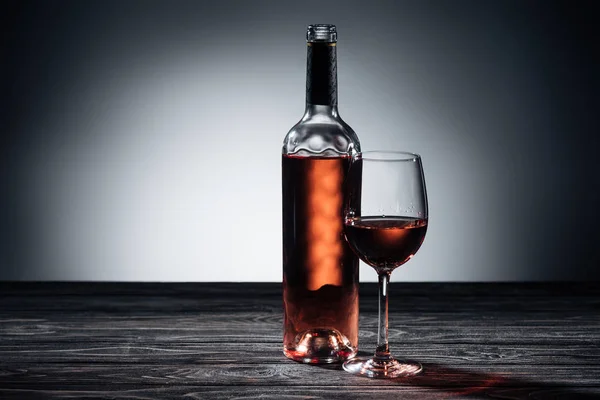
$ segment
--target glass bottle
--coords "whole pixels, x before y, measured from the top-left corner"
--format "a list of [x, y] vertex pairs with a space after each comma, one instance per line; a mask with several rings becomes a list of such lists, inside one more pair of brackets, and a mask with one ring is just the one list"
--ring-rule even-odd
[[335, 25], [309, 25], [307, 33], [306, 111], [300, 121], [294, 125], [284, 139], [282, 154], [283, 222], [283, 256], [284, 354], [294, 360], [307, 363], [326, 363], [341, 362], [356, 355], [358, 345], [358, 259], [346, 242], [343, 235], [343, 215], [346, 208], [359, 209], [360, 174], [348, 175], [349, 165], [360, 151], [358, 136], [340, 117], [337, 107], [337, 34]]

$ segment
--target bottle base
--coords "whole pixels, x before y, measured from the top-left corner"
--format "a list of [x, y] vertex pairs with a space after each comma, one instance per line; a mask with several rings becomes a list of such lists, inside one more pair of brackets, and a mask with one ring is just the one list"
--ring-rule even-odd
[[293, 347], [284, 347], [284, 355], [289, 358], [295, 361], [310, 364], [322, 364], [337, 363], [345, 361], [355, 356], [357, 352], [357, 348], [353, 347], [347, 338], [335, 329], [325, 328], [318, 328], [303, 332], [297, 335]]

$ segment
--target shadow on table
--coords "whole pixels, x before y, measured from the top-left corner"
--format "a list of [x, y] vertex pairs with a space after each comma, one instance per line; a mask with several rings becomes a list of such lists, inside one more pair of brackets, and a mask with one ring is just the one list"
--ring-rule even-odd
[[455, 395], [464, 396], [483, 396], [501, 399], [577, 399], [586, 400], [600, 399], [600, 393], [586, 393], [573, 388], [529, 380], [525, 378], [515, 378], [505, 375], [489, 373], [481, 373], [458, 369], [436, 364], [423, 364], [424, 370], [422, 374], [408, 379], [396, 379], [403, 384], [418, 386], [422, 387], [439, 388]]
[[[403, 386], [413, 386], [438, 390], [451, 396], [468, 397], [482, 397], [495, 399], [516, 400], [524, 399], [549, 400], [600, 400], [600, 392], [586, 392], [585, 388], [578, 389], [558, 384], [554, 385], [544, 382], [538, 382], [524, 378], [513, 378], [505, 374], [482, 373], [430, 363], [423, 363], [423, 372], [415, 377], [391, 379], [386, 382], [395, 382]], [[323, 368], [342, 370], [341, 365], [319, 366]], [[369, 357], [373, 354], [365, 352], [359, 352], [358, 357]], [[597, 388], [589, 388], [589, 390], [597, 390]]]

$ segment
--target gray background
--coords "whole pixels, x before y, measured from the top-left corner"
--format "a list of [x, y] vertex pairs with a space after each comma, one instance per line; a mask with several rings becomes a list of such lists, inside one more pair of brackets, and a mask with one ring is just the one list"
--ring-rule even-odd
[[[364, 149], [391, 147], [422, 153], [430, 199], [430, 225], [425, 244], [413, 260], [393, 275], [396, 281], [448, 281], [600, 279], [598, 140], [598, 30], [592, 22], [591, 2], [480, 1], [345, 2], [215, 1], [105, 1], [7, 2], [3, 10], [1, 79], [2, 97], [0, 279], [200, 281], [281, 281], [281, 208], [280, 149], [285, 132], [300, 118], [304, 105], [305, 69], [305, 28], [308, 23], [337, 23], [340, 115], [357, 131]], [[373, 281], [376, 274], [363, 265], [360, 280]]]

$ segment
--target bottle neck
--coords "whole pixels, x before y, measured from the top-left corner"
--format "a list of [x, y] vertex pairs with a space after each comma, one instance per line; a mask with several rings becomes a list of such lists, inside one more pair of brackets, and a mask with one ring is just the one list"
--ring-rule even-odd
[[309, 42], [307, 45], [307, 69], [306, 92], [306, 99], [307, 109], [312, 105], [328, 106], [337, 109], [337, 62], [336, 43], [322, 42]]

